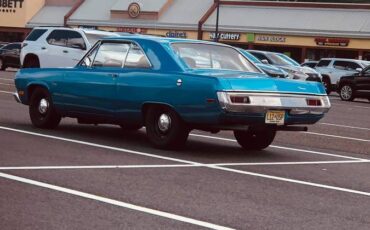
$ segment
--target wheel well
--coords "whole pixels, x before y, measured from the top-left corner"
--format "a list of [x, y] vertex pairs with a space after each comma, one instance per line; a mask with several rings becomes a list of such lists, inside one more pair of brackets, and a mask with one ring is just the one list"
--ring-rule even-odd
[[27, 54], [24, 60], [23, 64], [24, 66], [26, 62], [30, 60], [34, 59], [38, 61], [40, 64], [38, 56], [34, 54]]
[[322, 78], [323, 80], [326, 79], [328, 80], [331, 85], [331, 80], [329, 76], [327, 75], [322, 75]]
[[27, 98], [28, 102], [29, 102], [32, 96], [32, 95], [37, 88], [42, 88], [47, 89], [47, 88], [41, 85], [32, 85], [28, 87], [27, 92]]

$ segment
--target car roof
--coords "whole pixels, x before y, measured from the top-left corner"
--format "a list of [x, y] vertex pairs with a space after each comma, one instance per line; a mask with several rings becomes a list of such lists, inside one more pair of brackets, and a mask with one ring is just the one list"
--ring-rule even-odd
[[116, 41], [119, 40], [123, 40], [146, 41], [154, 41], [160, 43], [196, 43], [203, 44], [218, 45], [228, 47], [232, 47], [230, 46], [225, 44], [208, 41], [200, 40], [188, 39], [176, 38], [172, 38], [149, 35], [131, 34], [129, 35], [123, 35], [116, 37], [111, 37], [105, 38], [102, 40], [107, 41], [112, 40]]
[[59, 27], [45, 26], [46, 27], [40, 26], [42, 27], [35, 27], [32, 29], [40, 29], [57, 30], [65, 30], [78, 31], [82, 31], [86, 33], [87, 34], [107, 35], [111, 35], [113, 36], [117, 33], [105, 31], [99, 30], [90, 29], [82, 28], [78, 28], [62, 27], [63, 26]]
[[322, 60], [331, 60], [329, 61], [334, 60], [347, 61], [360, 62], [364, 62], [364, 60], [354, 59], [339, 58], [322, 58], [321, 60], [320, 58], [320, 62]]

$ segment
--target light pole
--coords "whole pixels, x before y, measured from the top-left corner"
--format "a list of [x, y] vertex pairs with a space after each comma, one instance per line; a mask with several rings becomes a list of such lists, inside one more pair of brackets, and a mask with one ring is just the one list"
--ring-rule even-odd
[[216, 21], [216, 28], [214, 41], [217, 42], [219, 41], [219, 14], [220, 4], [220, 0], [215, 0], [217, 5]]

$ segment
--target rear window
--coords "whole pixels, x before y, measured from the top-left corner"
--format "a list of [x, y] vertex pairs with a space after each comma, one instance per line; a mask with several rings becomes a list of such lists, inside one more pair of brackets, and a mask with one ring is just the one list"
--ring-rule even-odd
[[34, 29], [27, 37], [25, 40], [28, 41], [35, 41], [41, 37], [47, 30], [45, 29]]
[[332, 61], [328, 60], [323, 60], [319, 61], [319, 63], [315, 66], [318, 67], [327, 67], [330, 63]]

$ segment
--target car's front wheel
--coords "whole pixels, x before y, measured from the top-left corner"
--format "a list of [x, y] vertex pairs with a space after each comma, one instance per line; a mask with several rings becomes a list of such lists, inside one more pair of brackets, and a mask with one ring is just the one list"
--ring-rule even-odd
[[273, 141], [275, 137], [276, 133], [276, 129], [274, 127], [258, 128], [254, 128], [252, 127], [245, 131], [234, 131], [234, 135], [237, 141], [244, 149], [249, 150], [261, 150], [267, 148]]
[[31, 96], [29, 108], [29, 112], [32, 123], [35, 127], [46, 129], [51, 129], [56, 128], [59, 124], [61, 120], [61, 116], [57, 113], [55, 109], [49, 91], [44, 88], [39, 87], [35, 89]]
[[342, 85], [340, 88], [339, 95], [340, 93], [340, 98], [344, 101], [353, 101], [354, 99], [354, 90], [352, 86], [350, 85]]
[[147, 135], [150, 142], [155, 146], [162, 149], [177, 149], [182, 148], [185, 144], [187, 140], [190, 131], [186, 125], [177, 113], [171, 109], [166, 107], [158, 106], [151, 106], [146, 113], [145, 123]]

